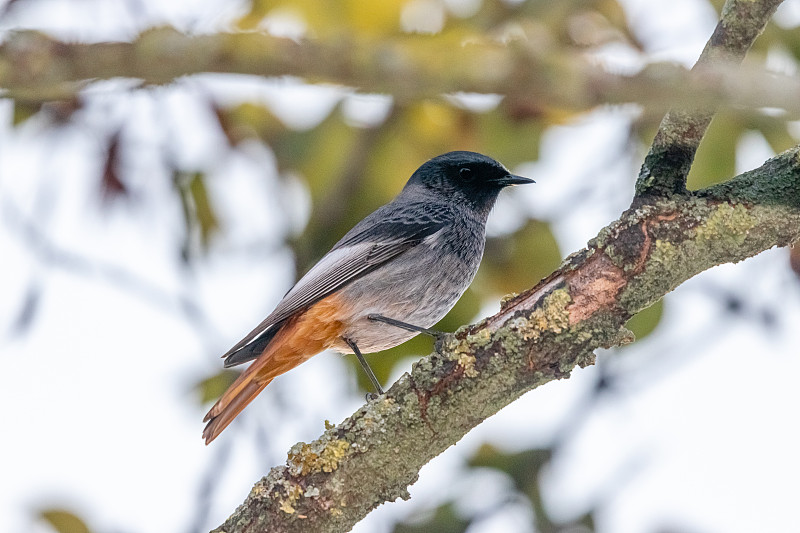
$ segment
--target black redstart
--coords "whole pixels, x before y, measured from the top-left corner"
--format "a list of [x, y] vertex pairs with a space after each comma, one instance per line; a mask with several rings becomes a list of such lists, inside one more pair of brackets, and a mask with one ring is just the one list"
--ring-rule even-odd
[[513, 175], [499, 162], [475, 152], [453, 151], [429, 160], [414, 173], [398, 196], [366, 217], [353, 228], [294, 285], [268, 317], [224, 355], [226, 368], [255, 360], [226, 391], [203, 419], [208, 422], [203, 434], [207, 444], [214, 440], [256, 395], [274, 379], [325, 349], [356, 355], [378, 391], [383, 392], [361, 354], [384, 350], [402, 343], [435, 324], [452, 308], [471, 282], [478, 269], [485, 247], [485, 222], [501, 189], [509, 185], [531, 183], [530, 179]]

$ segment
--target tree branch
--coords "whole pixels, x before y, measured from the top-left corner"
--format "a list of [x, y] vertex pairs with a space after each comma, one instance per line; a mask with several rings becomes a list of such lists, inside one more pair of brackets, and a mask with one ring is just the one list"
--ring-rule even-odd
[[[693, 108], [677, 108], [670, 111], [663, 119], [650, 150], [645, 159], [636, 184], [636, 196], [682, 194], [686, 189], [686, 180], [697, 149], [720, 102], [708, 107], [701, 105], [702, 100], [692, 99]], [[761, 33], [777, 8], [784, 0], [727, 0], [723, 8], [721, 19], [692, 71], [698, 75], [712, 80], [716, 77], [714, 73], [722, 64], [733, 68], [741, 63], [752, 44]]]
[[653, 303], [687, 279], [715, 265], [742, 260], [774, 246], [785, 246], [800, 239], [800, 145], [724, 184], [690, 194], [661, 199], [630, 209], [604, 230], [584, 250], [569, 257], [559, 270], [525, 293], [505, 302], [500, 312], [478, 324], [461, 329], [438, 345], [436, 352], [414, 364], [411, 374], [404, 375], [378, 400], [368, 403], [337, 427], [331, 427], [318, 439], [310, 444], [299, 443], [290, 450], [286, 466], [276, 467], [254, 487], [245, 502], [216, 532], [339, 532], [347, 530], [382, 502], [409, 497], [407, 487], [416, 480], [421, 467], [465, 435], [472, 428], [528, 391], [554, 379], [566, 378], [574, 367], [593, 364], [593, 349], [629, 343], [633, 336], [623, 327], [629, 317]]
[[691, 72], [671, 64], [655, 64], [632, 76], [611, 73], [574, 50], [542, 47], [540, 40], [516, 40], [507, 45], [491, 41], [467, 42], [449, 35], [413, 35], [374, 40], [352, 37], [338, 39], [297, 41], [256, 33], [247, 33], [188, 36], [168, 27], [146, 31], [131, 42], [85, 44], [60, 42], [35, 31], [11, 32], [0, 47], [0, 84], [9, 98], [38, 101], [72, 97], [91, 81], [118, 78], [134, 78], [150, 84], [170, 83], [183, 76], [202, 73], [236, 73], [270, 77], [296, 76], [310, 82], [324, 82], [356, 87], [366, 92], [393, 94], [398, 100], [410, 101], [459, 91], [504, 94], [509, 101], [537, 109], [553, 108], [580, 111], [599, 105], [634, 102], [646, 105], [651, 113], [665, 113], [669, 108], [690, 101], [700, 109], [724, 103], [750, 108], [775, 107], [800, 115], [800, 79], [773, 74], [758, 68], [740, 70], [724, 64], [710, 65], [701, 72]]

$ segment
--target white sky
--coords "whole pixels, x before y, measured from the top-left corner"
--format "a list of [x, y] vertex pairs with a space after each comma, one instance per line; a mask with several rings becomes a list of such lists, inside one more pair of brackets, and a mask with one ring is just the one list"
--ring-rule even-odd
[[[330, 89], [319, 92], [245, 80], [230, 82], [205, 78], [130, 98], [113, 83], [98, 85], [98, 102], [84, 113], [85, 131], [55, 136], [34, 120], [15, 131], [10, 127], [11, 105], [0, 101], [0, 360], [0, 405], [6, 406], [0, 451], [0, 532], [48, 531], [30, 518], [42, 507], [65, 506], [85, 518], [94, 532], [193, 531], [202, 479], [220, 454], [227, 454], [202, 530], [219, 524], [243, 499], [254, 482], [283, 459], [290, 445], [320, 435], [325, 419], [338, 423], [362, 403], [352, 376], [337, 355], [324, 354], [279, 379], [209, 448], [200, 439], [204, 409], [191, 401], [188, 388], [220, 367], [218, 356], [267, 313], [291, 283], [292, 257], [279, 246], [282, 236], [301, 227], [309, 211], [302, 189], [263, 179], [272, 172], [271, 155], [255, 146], [244, 155], [230, 156], [219, 148], [223, 140], [208, 132], [194, 96], [199, 86], [231, 101], [255, 96], [301, 121], [312, 106], [321, 114], [342, 95]], [[545, 476], [547, 504], [555, 515], [569, 518], [607, 491], [605, 511], [599, 516], [600, 531], [640, 533], [667, 527], [732, 532], [800, 530], [796, 508], [800, 437], [795, 422], [800, 393], [795, 381], [800, 369], [794, 324], [800, 323], [800, 286], [786, 268], [786, 250], [775, 250], [743, 263], [717, 268], [685, 284], [668, 299], [662, 330], [622, 355], [601, 353], [599, 358], [627, 371], [618, 391], [597, 401]], [[543, 218], [574, 191], [589, 172], [600, 183], [595, 198], [554, 226], [564, 253], [576, 250], [628, 205], [641, 153], [594, 168], [587, 161], [617, 150], [625, 140], [629, 112], [597, 111], [575, 124], [552, 129], [543, 140], [540, 160], [523, 168], [539, 184], [502, 197], [489, 231], [504, 229], [503, 211], [520, 204]], [[510, 451], [546, 444], [587, 396], [598, 369], [589, 368], [532, 392], [471, 432], [464, 440], [424, 468], [409, 502], [384, 505], [354, 529], [361, 533], [388, 531], [388, 523], [459, 493], [467, 515], [502, 499], [509, 483], [499, 476], [477, 472], [468, 483], [456, 483], [465, 459], [485, 441]], [[3, 27], [34, 26], [90, 40], [130, 35], [154, 18], [197, 30], [218, 27], [237, 7], [229, 2], [167, 2], [130, 17], [131, 2], [66, 3], [40, 0], [6, 20]], [[166, 177], [159, 173], [158, 141], [173, 138], [176, 153], [186, 165], [211, 169], [210, 181], [227, 233], [225, 244], [191, 270], [180, 269], [175, 259], [181, 215]], [[630, 18], [648, 38], [654, 57], [692, 63], [714, 26], [714, 14], [696, 0], [624, 1]], [[132, 162], [134, 202], [102, 209], [96, 197], [98, 138], [91, 129], [111, 128], [134, 115], [139, 117], [130, 133], [141, 148]], [[133, 273], [159, 290], [160, 297], [144, 298], [108, 281], [102, 269], [86, 275], [47, 265], [21, 234], [6, 199], [24, 211], [59, 249]], [[738, 319], [723, 313], [715, 289], [745, 295], [754, 310], [770, 309], [780, 326], [767, 332], [750, 314]], [[469, 533], [532, 531], [526, 511], [518, 507], [477, 524]], [[10, 328], [32, 283], [41, 288], [41, 299], [29, 332], [15, 338]], [[743, 139], [736, 171], [757, 167], [771, 152], [761, 136], [753, 134]], [[209, 323], [192, 322], [180, 311], [177, 295], [186, 294], [201, 308]], [[782, 20], [800, 19], [800, 1], [791, 0], [781, 9]], [[278, 187], [290, 187], [299, 209], [287, 211]], [[353, 115], [381, 104], [354, 102]], [[165, 130], [164, 124], [183, 123], [184, 131]], [[610, 482], [620, 476], [625, 480], [621, 488]]]

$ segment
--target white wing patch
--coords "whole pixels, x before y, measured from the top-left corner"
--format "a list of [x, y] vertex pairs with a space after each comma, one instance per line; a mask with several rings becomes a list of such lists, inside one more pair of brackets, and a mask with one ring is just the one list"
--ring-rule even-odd
[[429, 235], [418, 240], [405, 235], [381, 242], [367, 241], [335, 248], [329, 252], [305, 275], [294, 285], [269, 316], [222, 357], [227, 357], [243, 348], [258, 338], [272, 327], [291, 316], [296, 312], [327, 296], [339, 288], [385, 262], [392, 259], [410, 248], [421, 243], [434, 247], [439, 241], [443, 228]]
[[[330, 251], [299, 280], [286, 295], [270, 316], [275, 318], [286, 313], [291, 314], [330, 292], [375, 264], [366, 262], [370, 251], [374, 247], [374, 243], [360, 243], [355, 245], [343, 247]], [[284, 319], [280, 318], [276, 321]]]

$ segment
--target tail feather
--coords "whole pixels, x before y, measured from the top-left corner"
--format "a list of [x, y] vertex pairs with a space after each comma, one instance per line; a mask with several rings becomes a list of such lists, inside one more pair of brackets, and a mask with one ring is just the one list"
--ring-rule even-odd
[[[206, 444], [212, 442], [234, 419], [272, 380], [260, 381], [251, 379], [241, 384], [234, 393], [230, 394], [231, 390], [227, 391], [205, 416], [204, 422], [208, 422], [202, 434]], [[246, 373], [239, 377], [244, 379]]]
[[339, 308], [337, 300], [333, 296], [322, 300], [309, 310], [291, 317], [273, 332], [268, 332], [244, 350], [232, 350], [228, 355], [231, 360], [226, 360], [226, 367], [255, 357], [255, 361], [240, 375], [203, 418], [207, 424], [203, 432], [203, 437], [207, 444], [214, 440], [255, 397], [276, 377], [299, 365], [313, 355], [329, 347], [341, 335], [343, 328], [342, 322], [336, 319], [336, 313]]
[[279, 324], [272, 327], [253, 340], [238, 349], [229, 351], [224, 357], [224, 368], [229, 368], [235, 366], [257, 359], [266, 349], [276, 335], [280, 330], [283, 324]]

